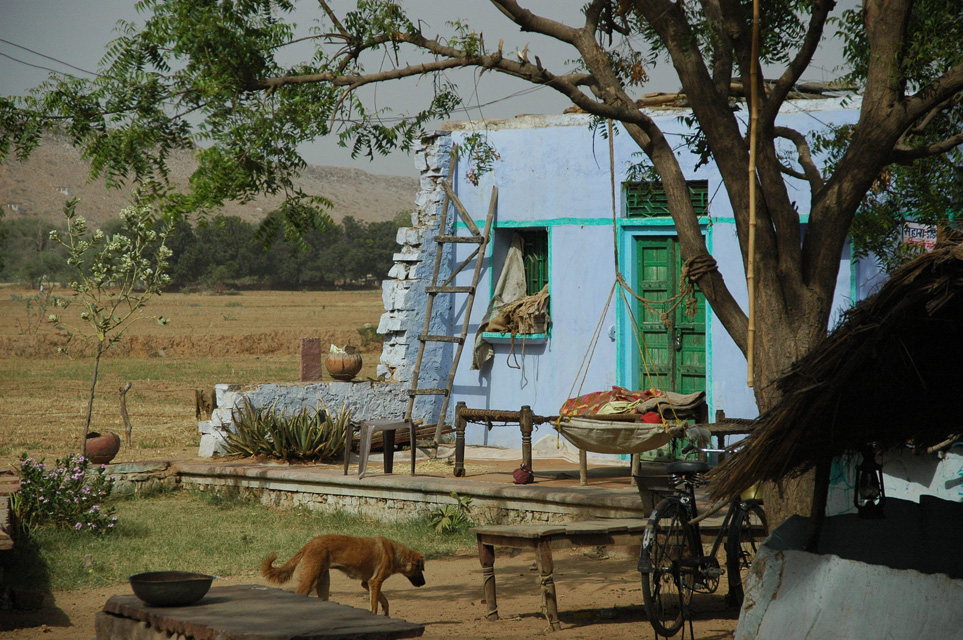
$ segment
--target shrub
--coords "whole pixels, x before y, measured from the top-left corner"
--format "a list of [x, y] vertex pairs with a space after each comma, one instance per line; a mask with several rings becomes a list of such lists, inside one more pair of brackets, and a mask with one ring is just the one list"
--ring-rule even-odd
[[350, 414], [344, 405], [336, 416], [329, 411], [322, 400], [314, 410], [305, 408], [289, 416], [277, 411], [277, 401], [264, 407], [256, 408], [246, 398], [241, 408], [232, 411], [235, 430], [224, 435], [228, 455], [254, 456], [263, 455], [286, 460], [321, 460], [334, 458], [343, 451]]
[[359, 328], [358, 327], [357, 331], [361, 339], [361, 347], [366, 347], [373, 344], [383, 344], [385, 339], [384, 335], [377, 332], [378, 326], [372, 323], [366, 323]]
[[13, 512], [21, 527], [28, 528], [47, 526], [79, 532], [84, 531], [100, 534], [112, 531], [117, 520], [114, 508], [105, 506], [104, 501], [111, 493], [114, 483], [113, 477], [107, 474], [105, 464], [93, 470], [89, 469], [89, 461], [83, 456], [76, 457], [72, 454], [65, 459], [58, 459], [55, 466], [45, 464], [43, 460], [37, 461], [23, 453], [21, 457], [20, 474], [20, 488], [12, 500]]
[[453, 534], [463, 532], [475, 524], [471, 515], [471, 506], [472, 498], [468, 496], [461, 497], [455, 492], [451, 492], [451, 497], [455, 500], [455, 504], [448, 504], [438, 507], [429, 514], [429, 522], [436, 531], [443, 534]]

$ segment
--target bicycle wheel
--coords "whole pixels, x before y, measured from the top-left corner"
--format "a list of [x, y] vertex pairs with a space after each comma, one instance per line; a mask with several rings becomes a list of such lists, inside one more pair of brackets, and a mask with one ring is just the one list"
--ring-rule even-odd
[[648, 618], [656, 633], [668, 637], [677, 633], [682, 626], [691, 599], [694, 580], [694, 570], [698, 565], [694, 535], [682, 516], [681, 505], [675, 500], [662, 500], [653, 511], [643, 537], [639, 568], [642, 573], [642, 589], [644, 603]]
[[763, 509], [756, 501], [750, 501], [745, 504], [745, 508], [737, 510], [730, 523], [726, 544], [726, 565], [729, 588], [727, 602], [731, 607], [740, 608], [744, 598], [744, 583], [749, 571], [750, 566], [758, 547], [768, 535], [768, 523]]

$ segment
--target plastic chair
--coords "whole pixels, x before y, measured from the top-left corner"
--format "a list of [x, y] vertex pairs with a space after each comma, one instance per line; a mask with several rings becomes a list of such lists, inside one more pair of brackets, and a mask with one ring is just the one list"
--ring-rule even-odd
[[411, 474], [415, 475], [416, 446], [415, 424], [411, 421], [373, 420], [365, 420], [358, 423], [351, 422], [349, 426], [350, 431], [345, 444], [344, 469], [344, 475], [348, 475], [351, 446], [355, 433], [360, 431], [359, 454], [359, 479], [363, 478], [365, 474], [374, 434], [380, 431], [383, 435], [384, 467], [384, 474], [392, 474], [395, 443], [395, 431], [399, 429], [408, 429], [411, 448]]

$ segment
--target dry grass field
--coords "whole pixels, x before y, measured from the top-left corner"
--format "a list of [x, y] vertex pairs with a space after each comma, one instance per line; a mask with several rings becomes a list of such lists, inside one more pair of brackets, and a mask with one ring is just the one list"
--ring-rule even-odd
[[[377, 325], [383, 310], [380, 290], [349, 292], [245, 292], [239, 295], [165, 294], [150, 301], [144, 315], [102, 361], [91, 430], [125, 433], [119, 411], [119, 389], [127, 380], [133, 384], [126, 398], [132, 426], [131, 447], [123, 446], [115, 461], [195, 457], [199, 441], [194, 402], [194, 388], [209, 388], [218, 383], [298, 382], [300, 338], [319, 337], [324, 344], [363, 346], [358, 329], [367, 323]], [[69, 357], [56, 352], [57, 340], [51, 326], [36, 322], [36, 305], [29, 311], [25, 301], [37, 293], [4, 286], [0, 291], [0, 469], [7, 468], [24, 452], [51, 460], [78, 451], [93, 365], [92, 358], [79, 355]], [[366, 362], [359, 378], [374, 377], [382, 345], [375, 343], [362, 347]], [[170, 318], [170, 324], [162, 327], [152, 320], [155, 315]], [[55, 294], [67, 297], [70, 291], [55, 290]]]

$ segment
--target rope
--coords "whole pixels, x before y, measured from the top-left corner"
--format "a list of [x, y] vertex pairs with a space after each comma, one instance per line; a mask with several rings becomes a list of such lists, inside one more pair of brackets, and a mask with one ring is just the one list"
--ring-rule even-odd
[[[690, 318], [697, 314], [697, 304], [695, 281], [718, 268], [715, 259], [707, 254], [701, 254], [685, 261], [682, 267], [679, 292], [666, 300], [653, 300], [645, 298], [636, 292], [621, 274], [618, 241], [618, 227], [614, 157], [614, 126], [612, 120], [608, 120], [607, 126], [610, 161], [610, 182], [615, 280], [569, 392], [569, 398], [575, 397], [576, 384], [580, 395], [588, 373], [588, 368], [597, 346], [602, 326], [616, 288], [620, 286], [620, 296], [627, 310], [639, 350], [640, 359], [647, 378], [656, 380], [660, 391], [665, 391], [664, 384], [659, 374], [650, 370], [648, 362], [654, 360], [640, 331], [638, 323], [626, 294], [630, 294], [643, 306], [659, 316], [664, 327], [671, 325], [671, 315], [679, 305], [685, 302], [685, 312]], [[670, 427], [663, 412], [662, 403], [655, 406], [662, 420], [663, 428], [668, 432]], [[682, 423], [667, 393], [667, 403], [676, 424]], [[561, 425], [562, 416], [558, 416], [554, 426], [558, 432]]]

